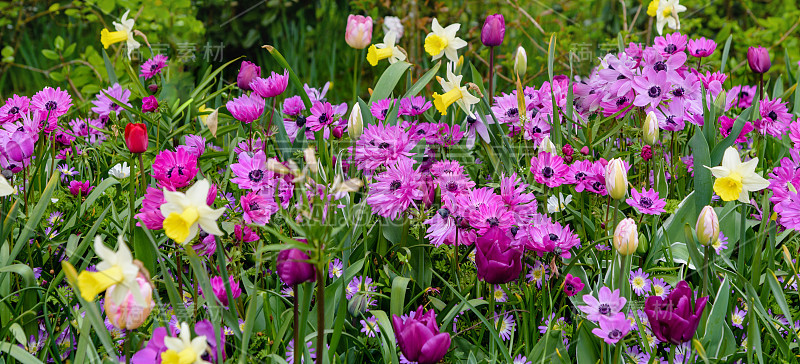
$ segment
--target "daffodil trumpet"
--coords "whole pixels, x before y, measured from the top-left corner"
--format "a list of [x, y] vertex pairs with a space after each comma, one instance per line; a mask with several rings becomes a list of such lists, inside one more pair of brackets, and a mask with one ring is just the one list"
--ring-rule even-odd
[[372, 66], [376, 66], [380, 60], [386, 59], [392, 56], [393, 50], [389, 48], [378, 48], [374, 45], [371, 45], [368, 50], [367, 60]]
[[127, 31], [123, 30], [119, 31], [114, 31], [112, 32], [105, 28], [101, 32], [101, 42], [103, 45], [104, 49], [108, 49], [112, 44], [128, 41], [128, 35]]
[[144, 297], [141, 295], [136, 278], [142, 270], [140, 262], [133, 260], [130, 250], [120, 236], [118, 240], [118, 249], [114, 251], [107, 247], [100, 236], [95, 237], [94, 248], [96, 255], [103, 260], [96, 265], [97, 272], [82, 271], [77, 278], [77, 284], [81, 297], [90, 302], [94, 301], [96, 296], [110, 287], [116, 286], [108, 298], [117, 304], [123, 301], [128, 294], [132, 294], [137, 303], [145, 303]]
[[449, 91], [448, 91], [443, 94], [433, 93], [434, 105], [439, 112], [443, 115], [447, 115], [447, 108], [451, 105], [457, 101], [462, 98], [462, 93], [460, 89], [455, 88]]

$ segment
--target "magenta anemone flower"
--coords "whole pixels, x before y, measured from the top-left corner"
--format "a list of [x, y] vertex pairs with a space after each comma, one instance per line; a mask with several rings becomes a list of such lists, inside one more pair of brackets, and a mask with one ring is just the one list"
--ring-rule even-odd
[[538, 156], [532, 157], [530, 170], [533, 175], [536, 182], [544, 184], [551, 188], [557, 187], [561, 185], [565, 182], [565, 177], [569, 169], [563, 162], [563, 157], [546, 152], [541, 152]]
[[316, 102], [312, 105], [311, 114], [306, 120], [306, 126], [312, 131], [317, 131], [322, 130], [335, 123], [340, 115], [334, 115], [334, 108], [332, 104], [328, 102]]
[[693, 57], [702, 58], [707, 57], [713, 54], [717, 46], [717, 44], [713, 40], [702, 37], [698, 39], [690, 39], [688, 42], [688, 48], [689, 52]]
[[761, 119], [757, 119], [755, 122], [755, 129], [757, 130], [763, 135], [767, 134], [780, 139], [783, 134], [789, 129], [789, 125], [791, 121], [791, 114], [788, 113], [787, 103], [782, 101], [779, 97], [773, 100], [765, 99], [760, 101], [759, 108]]
[[[162, 189], [151, 187], [149, 185], [142, 201], [142, 206], [135, 218], [142, 221], [147, 229], [152, 230], [159, 230], [163, 228], [163, 223], [164, 217], [160, 211], [160, 207], [165, 201]], [[137, 225], [139, 224], [137, 220]]]
[[376, 214], [386, 217], [390, 219], [395, 219], [410, 206], [416, 206], [415, 200], [419, 200], [423, 198], [423, 193], [419, 188], [421, 184], [421, 176], [418, 171], [413, 169], [413, 161], [409, 159], [398, 161], [396, 165], [388, 166], [387, 170], [375, 177], [376, 182], [372, 184], [366, 201], [371, 207]]
[[601, 316], [599, 319], [599, 328], [592, 329], [592, 333], [601, 338], [609, 345], [613, 345], [621, 340], [629, 333], [631, 325], [629, 320], [626, 318], [624, 313], [620, 312], [610, 317], [606, 316]]
[[268, 187], [274, 174], [266, 168], [266, 157], [263, 151], [260, 150], [254, 153], [244, 152], [238, 154], [238, 162], [231, 165], [231, 170], [235, 176], [231, 181], [239, 186], [240, 189], [260, 191]]
[[599, 289], [597, 298], [589, 294], [583, 296], [583, 300], [586, 306], [577, 306], [577, 308], [587, 315], [587, 319], [594, 322], [598, 322], [601, 317], [612, 317], [621, 311], [627, 301], [625, 297], [621, 297], [619, 289], [614, 290], [613, 293], [608, 287], [604, 286]]
[[578, 237], [568, 226], [563, 226], [556, 222], [545, 221], [528, 229], [529, 237], [526, 242], [526, 248], [536, 251], [540, 256], [546, 253], [554, 252], [555, 254], [567, 259], [571, 257], [570, 249], [580, 244]]
[[106, 89], [103, 90], [96, 95], [96, 100], [93, 101], [94, 106], [91, 110], [98, 114], [102, 118], [108, 117], [113, 112], [116, 116], [123, 109], [121, 105], [111, 99], [113, 98], [120, 102], [123, 105], [130, 107], [129, 99], [132, 91], [123, 88], [119, 83], [115, 83], [115, 84]]
[[469, 217], [470, 225], [477, 230], [477, 235], [483, 235], [491, 228], [498, 228], [506, 232], [515, 222], [514, 216], [508, 209], [502, 201], [497, 199], [492, 199], [490, 202], [480, 205], [477, 210], [471, 211]]
[[569, 170], [565, 176], [565, 183], [575, 185], [575, 192], [581, 192], [590, 187], [590, 178], [593, 174], [593, 165], [591, 161], [585, 160], [575, 162], [569, 166]]
[[252, 229], [245, 225], [236, 224], [234, 231], [236, 239], [241, 242], [251, 242], [258, 241], [260, 238]]
[[651, 69], [647, 69], [642, 76], [638, 76], [634, 78], [633, 87], [637, 94], [637, 95], [633, 102], [635, 106], [639, 106], [641, 107], [649, 105], [653, 107], [658, 106], [661, 102], [667, 98], [670, 85], [667, 82], [667, 73], [663, 72], [657, 72]]
[[500, 96], [494, 98], [494, 104], [491, 109], [493, 113], [497, 118], [499, 123], [506, 124], [512, 124], [519, 123], [519, 118], [520, 114], [519, 109], [519, 103], [517, 99], [516, 93], [512, 93], [512, 94]]
[[[225, 307], [228, 307], [229, 303], [227, 292], [225, 285], [224, 279], [219, 276], [215, 276], [210, 279], [210, 283], [214, 294]], [[235, 281], [232, 275], [228, 277], [228, 282], [230, 286], [231, 295], [234, 300], [240, 296], [242, 292], [239, 282]]]
[[184, 149], [191, 154], [198, 158], [204, 153], [206, 146], [206, 139], [200, 135], [189, 134], [184, 136], [184, 145], [178, 146], [179, 149]]
[[284, 69], [283, 74], [278, 74], [273, 71], [269, 77], [265, 78], [258, 77], [253, 79], [250, 83], [249, 86], [257, 95], [265, 99], [275, 97], [284, 92], [288, 85], [288, 70]]
[[251, 191], [240, 198], [240, 203], [243, 210], [243, 218], [246, 224], [266, 225], [270, 220], [271, 216], [280, 209], [272, 196], [263, 194], [256, 191]]
[[414, 117], [422, 114], [426, 111], [433, 106], [431, 102], [426, 100], [424, 96], [416, 96], [412, 97], [406, 98], [400, 100], [399, 116], [405, 115]]
[[36, 93], [32, 98], [30, 104], [30, 109], [33, 110], [39, 111], [49, 116], [48, 119], [56, 119], [65, 114], [72, 105], [71, 95], [65, 90], [63, 91], [59, 88], [45, 87], [44, 89]]
[[655, 112], [657, 119], [659, 128], [666, 131], [678, 131], [683, 130], [685, 126], [685, 122], [684, 122], [686, 114], [682, 106], [677, 103], [671, 103], [668, 107], [663, 105], [656, 109]]
[[513, 173], [509, 176], [501, 175], [500, 188], [500, 196], [504, 204], [514, 213], [518, 216], [526, 216], [530, 214], [535, 213], [537, 208], [536, 199], [534, 194], [525, 192], [529, 186], [522, 178], [518, 177], [516, 173]]
[[631, 189], [631, 198], [626, 199], [626, 203], [635, 208], [642, 214], [654, 215], [658, 215], [665, 212], [664, 208], [666, 205], [666, 201], [659, 198], [659, 194], [653, 189], [647, 189], [643, 188], [641, 192], [638, 192], [635, 187]]
[[152, 165], [153, 171], [152, 177], [157, 180], [160, 187], [165, 188], [172, 191], [189, 185], [192, 179], [195, 177], [199, 170], [197, 166], [197, 158], [183, 149], [179, 149], [176, 151], [163, 150], [155, 158]]
[[359, 170], [373, 171], [382, 166], [390, 166], [402, 161], [411, 161], [410, 157], [415, 154], [410, 151], [418, 144], [414, 141], [410, 140], [409, 134], [399, 126], [380, 123], [366, 126], [360, 140], [359, 138], [354, 149], [354, 158]]
[[686, 48], [688, 36], [676, 32], [663, 36], [659, 36], [654, 39], [654, 48], [660, 52], [664, 57], [668, 56], [673, 55], [679, 52], [683, 52]]
[[86, 197], [94, 188], [89, 181], [85, 181], [81, 182], [82, 181], [72, 180], [69, 186], [69, 190], [72, 195], [77, 196]]
[[370, 105], [370, 111], [373, 116], [378, 120], [385, 121], [388, 113], [393, 106], [394, 99], [389, 98], [387, 99], [377, 100]]
[[748, 85], [738, 85], [732, 87], [729, 93], [735, 95], [733, 106], [741, 108], [746, 108], [751, 106], [754, 97], [757, 92], [757, 87]]
[[439, 177], [434, 178], [442, 194], [462, 195], [467, 194], [469, 190], [473, 188], [475, 184], [469, 177], [460, 173], [455, 173], [450, 172], [441, 174]]
[[147, 80], [153, 77], [157, 74], [160, 74], [162, 70], [166, 65], [168, 59], [165, 55], [157, 54], [151, 58], [146, 61], [141, 67], [140, 76]]
[[[719, 129], [723, 137], [727, 137], [731, 132], [735, 122], [735, 119], [724, 115], [721, 115], [719, 119], [721, 126]], [[751, 121], [746, 121], [742, 128], [742, 129], [735, 141], [737, 143], [743, 143], [747, 141], [747, 134], [755, 129]]]
[[27, 114], [29, 112], [30, 100], [27, 96], [19, 96], [15, 94], [12, 97], [7, 99], [5, 104], [0, 109], [0, 124], [10, 122], [14, 122], [20, 119], [23, 114]]
[[261, 97], [254, 93], [250, 95], [243, 95], [227, 102], [226, 107], [233, 117], [241, 122], [248, 124], [260, 118], [264, 112], [265, 102]]
[[580, 277], [574, 276], [570, 274], [567, 274], [564, 281], [564, 285], [563, 289], [566, 295], [569, 297], [575, 296], [578, 293], [583, 289], [585, 285], [581, 281]]

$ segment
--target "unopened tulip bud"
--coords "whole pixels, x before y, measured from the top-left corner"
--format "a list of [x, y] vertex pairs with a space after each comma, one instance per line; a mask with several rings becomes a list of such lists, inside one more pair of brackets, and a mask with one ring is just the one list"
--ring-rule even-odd
[[363, 131], [363, 118], [361, 112], [360, 104], [356, 102], [351, 110], [347, 125], [348, 129], [348, 133], [351, 139], [355, 140], [359, 139]]
[[504, 39], [505, 31], [505, 26], [504, 17], [500, 14], [494, 14], [487, 17], [483, 26], [481, 34], [481, 41], [486, 46], [492, 47], [501, 45]]
[[527, 69], [527, 55], [525, 49], [521, 46], [519, 46], [516, 52], [514, 63], [514, 71], [520, 78], [524, 77]]
[[372, 18], [368, 16], [354, 15], [348, 15], [345, 37], [347, 44], [354, 49], [363, 49], [370, 45], [372, 38], [373, 25]]
[[771, 66], [771, 62], [770, 57], [768, 50], [760, 46], [756, 47], [749, 47], [747, 54], [747, 58], [749, 66], [753, 72], [762, 74], [768, 72]]
[[104, 307], [107, 317], [113, 326], [120, 329], [132, 330], [141, 326], [145, 321], [154, 307], [154, 303], [152, 297], [152, 286], [141, 273], [136, 279], [140, 296], [144, 302], [138, 302], [133, 292], [129, 291], [120, 303], [115, 303], [113, 298], [113, 292], [117, 287], [116, 285], [109, 287], [106, 291], [106, 296], [104, 302]]
[[619, 222], [614, 232], [613, 241], [614, 246], [618, 253], [624, 256], [630, 255], [636, 251], [638, 247], [638, 233], [636, 224], [634, 220], [630, 218], [626, 218]]
[[606, 190], [611, 197], [618, 200], [624, 198], [627, 192], [627, 187], [628, 183], [627, 176], [627, 170], [622, 160], [618, 158], [615, 158], [608, 162], [605, 168], [605, 174]]
[[556, 146], [552, 142], [549, 137], [550, 136], [545, 136], [540, 143], [537, 149], [541, 152], [547, 152], [551, 154], [557, 154], [558, 150]]
[[643, 138], [646, 143], [650, 145], [655, 145], [659, 138], [659, 129], [658, 124], [657, 117], [654, 111], [648, 112], [643, 125]]
[[580, 149], [580, 153], [584, 155], [588, 155], [590, 152], [590, 150], [588, 146], [585, 146]]
[[696, 233], [700, 244], [704, 246], [708, 246], [714, 243], [719, 237], [720, 230], [718, 217], [714, 209], [710, 206], [705, 206], [700, 213], [696, 225]]

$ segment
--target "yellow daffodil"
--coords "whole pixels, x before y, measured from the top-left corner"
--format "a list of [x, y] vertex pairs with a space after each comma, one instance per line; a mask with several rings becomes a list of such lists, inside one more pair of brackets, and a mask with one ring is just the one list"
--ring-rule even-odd
[[191, 331], [187, 323], [182, 322], [179, 337], [164, 337], [164, 345], [167, 349], [161, 356], [162, 364], [211, 364], [201, 358], [208, 348], [207, 340], [204, 334], [191, 339]]
[[[679, 0], [660, 0], [658, 3], [658, 7], [656, 13], [656, 25], [659, 34], [662, 34], [664, 26], [665, 25], [672, 29], [676, 30], [680, 30], [680, 20], [678, 14], [687, 10], [685, 6], [679, 4]], [[648, 14], [651, 12], [648, 6]]]
[[443, 55], [453, 62], [458, 62], [457, 50], [466, 46], [467, 42], [455, 36], [460, 27], [458, 23], [450, 25], [443, 29], [435, 17], [432, 22], [432, 32], [427, 35], [425, 39], [424, 48], [427, 53], [432, 56], [434, 61], [440, 59]]
[[468, 114], [470, 114], [470, 106], [477, 103], [481, 100], [469, 93], [466, 87], [461, 85], [462, 74], [457, 76], [453, 73], [455, 64], [451, 63], [448, 66], [447, 79], [437, 78], [445, 94], [433, 93], [434, 105], [439, 112], [443, 115], [447, 115], [447, 109], [451, 104], [456, 103]]
[[164, 198], [166, 202], [160, 206], [160, 211], [165, 218], [163, 222], [163, 227], [167, 236], [182, 245], [189, 243], [198, 234], [198, 226], [208, 233], [214, 235], [224, 235], [215, 222], [225, 209], [212, 209], [206, 202], [207, 197], [210, 186], [208, 180], [199, 180], [184, 193], [164, 190]]
[[725, 152], [720, 166], [709, 168], [716, 179], [713, 187], [715, 192], [724, 201], [729, 201], [738, 200], [744, 203], [749, 203], [748, 193], [751, 191], [757, 191], [766, 188], [769, 184], [766, 180], [754, 171], [758, 163], [758, 158], [754, 158], [746, 162], [742, 163], [739, 157], [738, 151], [733, 147], [729, 147]]
[[392, 64], [398, 61], [406, 60], [406, 55], [401, 51], [399, 47], [395, 46], [396, 34], [392, 31], [388, 31], [384, 37], [383, 43], [374, 44], [369, 47], [367, 57], [368, 62], [373, 66], [376, 66], [380, 60], [387, 59], [391, 65]]
[[110, 298], [116, 303], [121, 303], [130, 292], [138, 302], [144, 302], [144, 299], [140, 293], [138, 284], [136, 280], [140, 270], [139, 266], [135, 264], [130, 251], [120, 236], [118, 240], [118, 247], [116, 252], [105, 246], [102, 239], [98, 235], [95, 239], [94, 248], [96, 255], [101, 258], [101, 262], [96, 266], [97, 272], [82, 271], [78, 276], [77, 283], [82, 297], [89, 302], [93, 301], [96, 295], [115, 285]]
[[105, 28], [101, 32], [101, 42], [106, 50], [112, 44], [119, 43], [125, 41], [127, 46], [127, 54], [130, 59], [132, 51], [140, 47], [140, 43], [133, 38], [134, 34], [133, 32], [134, 23], [133, 19], [126, 18], [131, 10], [127, 10], [123, 15], [119, 22], [112, 22], [116, 30], [112, 32]]

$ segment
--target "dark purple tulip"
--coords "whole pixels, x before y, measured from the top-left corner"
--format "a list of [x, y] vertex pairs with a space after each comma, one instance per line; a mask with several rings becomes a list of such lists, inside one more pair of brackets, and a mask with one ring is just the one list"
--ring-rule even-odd
[[310, 258], [306, 253], [298, 249], [285, 249], [278, 254], [277, 263], [277, 271], [279, 276], [283, 282], [290, 286], [315, 280], [316, 271], [313, 265], [306, 262]]
[[770, 69], [771, 65], [770, 57], [768, 51], [764, 48], [760, 46], [756, 47], [749, 47], [747, 55], [748, 63], [752, 71], [756, 73], [766, 73]]
[[409, 314], [408, 318], [404, 320], [396, 315], [392, 317], [394, 331], [399, 347], [407, 360], [421, 364], [433, 364], [438, 362], [442, 359], [449, 349], [451, 342], [450, 334], [444, 333], [440, 333], [433, 309], [423, 313], [423, 307], [419, 306], [418, 310]]
[[495, 227], [491, 227], [484, 235], [477, 238], [476, 245], [476, 254], [475, 259], [478, 278], [483, 279], [486, 283], [497, 284], [507, 283], [516, 279], [519, 275], [522, 269], [522, 264], [521, 260], [523, 252], [519, 245], [514, 243], [502, 229]]
[[35, 146], [33, 138], [25, 131], [16, 131], [11, 136], [5, 146], [5, 151], [8, 158], [13, 161], [18, 162], [22, 162], [31, 157]]
[[658, 296], [649, 296], [645, 303], [645, 311], [648, 317], [654, 335], [661, 341], [677, 345], [691, 341], [696, 331], [698, 324], [709, 297], [698, 298], [694, 304], [694, 310], [692, 306], [693, 294], [686, 281], [681, 281], [665, 300]]
[[251, 91], [250, 83], [255, 79], [261, 76], [261, 71], [260, 67], [251, 62], [247, 61], [243, 61], [240, 68], [237, 78], [237, 86], [241, 89], [247, 91]]
[[487, 16], [481, 34], [481, 41], [486, 46], [492, 47], [501, 45], [504, 39], [505, 31], [505, 26], [504, 17], [500, 14], [495, 14]]

